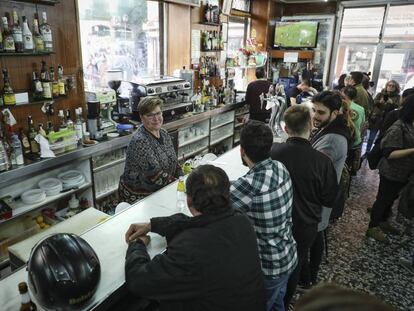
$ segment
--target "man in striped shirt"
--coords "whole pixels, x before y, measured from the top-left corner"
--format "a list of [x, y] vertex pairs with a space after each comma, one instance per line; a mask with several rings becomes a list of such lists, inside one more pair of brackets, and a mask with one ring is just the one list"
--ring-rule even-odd
[[297, 256], [296, 245], [292, 233], [292, 208], [293, 194], [292, 183], [289, 173], [283, 164], [270, 158], [270, 152], [273, 141], [273, 136], [269, 127], [262, 122], [251, 121], [242, 128], [240, 139], [240, 150], [243, 164], [249, 167], [248, 173], [233, 183], [231, 187], [231, 198], [234, 208], [239, 210], [246, 214], [252, 222], [256, 232], [262, 268], [265, 278], [265, 286], [267, 302], [267, 310], [284, 310], [283, 300], [289, 276], [297, 264]]

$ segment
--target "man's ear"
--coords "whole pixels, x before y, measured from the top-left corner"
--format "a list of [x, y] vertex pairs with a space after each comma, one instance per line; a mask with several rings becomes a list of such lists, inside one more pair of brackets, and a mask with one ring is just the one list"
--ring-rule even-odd
[[187, 197], [187, 205], [189, 208], [193, 206], [192, 200], [193, 201], [191, 197], [187, 195], [186, 199]]
[[240, 146], [240, 153], [242, 157], [245, 155], [245, 151], [244, 151], [243, 147]]
[[287, 126], [285, 124], [284, 129], [284, 130], [289, 136], [290, 132]]

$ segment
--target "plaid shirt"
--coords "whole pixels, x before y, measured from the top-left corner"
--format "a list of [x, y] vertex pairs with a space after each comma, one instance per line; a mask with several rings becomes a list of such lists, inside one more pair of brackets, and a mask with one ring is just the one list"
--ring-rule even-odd
[[263, 273], [267, 276], [279, 276], [283, 274], [292, 272], [297, 264], [297, 258], [296, 243], [292, 234], [292, 211], [293, 193], [292, 182], [289, 173], [283, 164], [277, 161], [273, 161], [269, 158], [254, 165], [245, 176], [241, 177], [232, 184], [231, 189], [231, 200], [235, 209], [239, 210], [246, 214], [252, 222], [256, 232]]

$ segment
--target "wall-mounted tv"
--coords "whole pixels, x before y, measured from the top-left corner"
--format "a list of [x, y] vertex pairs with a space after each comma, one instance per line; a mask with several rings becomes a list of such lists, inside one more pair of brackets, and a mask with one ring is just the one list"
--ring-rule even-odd
[[275, 30], [274, 43], [274, 47], [287, 48], [313, 48], [316, 46], [318, 29], [318, 22], [314, 21], [298, 21], [296, 22], [276, 22]]

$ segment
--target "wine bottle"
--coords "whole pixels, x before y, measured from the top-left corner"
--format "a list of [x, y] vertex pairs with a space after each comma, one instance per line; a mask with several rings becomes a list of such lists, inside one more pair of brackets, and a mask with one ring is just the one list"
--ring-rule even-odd
[[40, 150], [39, 145], [35, 139], [37, 133], [34, 127], [34, 125], [32, 117], [29, 114], [28, 119], [28, 137], [30, 145], [31, 153], [34, 154], [38, 154]]
[[8, 14], [7, 12], [5, 17], [2, 17], [3, 25], [3, 39], [4, 51], [7, 52], [15, 52], [15, 44], [14, 40], [13, 35], [9, 27], [8, 20]]
[[18, 53], [22, 53], [24, 49], [23, 36], [22, 28], [21, 28], [19, 19], [16, 10], [13, 10], [13, 24], [12, 31], [13, 37], [15, 44], [15, 51]]
[[33, 72], [33, 76], [32, 80], [33, 86], [33, 99], [38, 100], [44, 99], [43, 98], [43, 89], [41, 81], [40, 81], [36, 72]]
[[33, 33], [34, 47], [36, 52], [41, 53], [45, 51], [45, 46], [43, 38], [41, 34], [40, 33], [38, 24], [38, 20], [35, 16], [35, 18], [33, 22]]
[[52, 94], [53, 98], [59, 97], [59, 84], [57, 80], [55, 78], [55, 74], [54, 67], [50, 67], [50, 78], [52, 85]]
[[61, 96], [65, 96], [66, 94], [66, 86], [65, 81], [63, 75], [63, 67], [62, 65], [58, 65], [58, 79], [59, 95]]
[[52, 89], [48, 71], [47, 72], [46, 62], [44, 61], [42, 61], [41, 74], [41, 80], [43, 91], [43, 98], [48, 99], [52, 99]]
[[33, 52], [34, 48], [33, 36], [28, 25], [27, 19], [24, 15], [22, 18], [23, 22], [23, 32], [24, 50], [26, 52]]
[[74, 128], [74, 123], [71, 117], [71, 113], [69, 109], [67, 109], [66, 112], [66, 125], [68, 129], [73, 130]]
[[29, 157], [29, 156], [31, 152], [30, 144], [29, 140], [27, 136], [24, 132], [22, 128], [20, 128], [19, 137], [23, 150], [23, 154], [25, 158]]
[[52, 33], [50, 25], [47, 21], [47, 16], [46, 12], [43, 12], [42, 15], [43, 22], [42, 23], [39, 27], [40, 33], [42, 35], [45, 46], [45, 51], [49, 52], [53, 52], [53, 42]]
[[24, 282], [22, 282], [18, 284], [19, 291], [21, 295], [21, 302], [20, 311], [35, 311], [38, 309], [37, 308], [36, 304], [32, 302], [31, 298], [29, 293], [27, 284]]
[[16, 103], [16, 99], [15, 94], [11, 86], [11, 85], [7, 69], [3, 69], [3, 78], [4, 82], [3, 93], [3, 101], [4, 105], [9, 106], [15, 105]]

